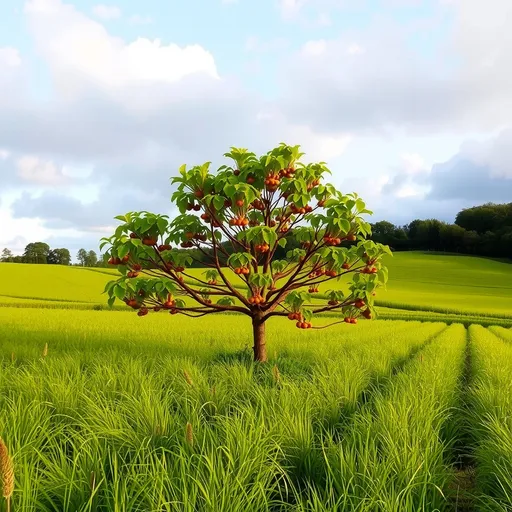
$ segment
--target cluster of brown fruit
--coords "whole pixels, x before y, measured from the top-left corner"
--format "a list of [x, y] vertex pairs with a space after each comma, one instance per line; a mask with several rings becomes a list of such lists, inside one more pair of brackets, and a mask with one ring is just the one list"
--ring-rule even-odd
[[235, 274], [240, 275], [248, 275], [250, 272], [249, 268], [245, 267], [236, 267], [234, 270]]
[[357, 299], [354, 304], [355, 307], [359, 309], [363, 308], [365, 305], [365, 303], [363, 299]]
[[281, 169], [279, 173], [279, 174], [281, 177], [292, 178], [296, 171], [295, 170], [293, 167], [287, 167], [289, 168]]
[[190, 248], [194, 246], [193, 242], [191, 241], [185, 241], [180, 244], [182, 248]]
[[167, 251], [172, 249], [172, 246], [168, 244], [158, 245], [158, 251], [161, 252]]
[[249, 219], [245, 217], [240, 217], [238, 216], [231, 219], [230, 218], [229, 225], [232, 226], [247, 226], [249, 223]]
[[339, 301], [332, 299], [328, 301], [328, 305], [331, 306], [335, 306], [339, 304]]
[[188, 211], [192, 211], [192, 210], [196, 211], [200, 211], [201, 207], [199, 204], [189, 203], [188, 202], [186, 209]]
[[137, 315], [141, 317], [147, 315], [149, 313], [149, 309], [146, 307], [141, 307], [137, 313]]
[[307, 190], [309, 193], [312, 189], [320, 184], [320, 179], [316, 179], [307, 185]]
[[266, 178], [264, 182], [265, 186], [266, 189], [271, 192], [275, 192], [279, 186], [281, 182], [280, 183], [279, 175], [273, 174], [269, 174], [267, 178]]
[[357, 324], [357, 318], [351, 317], [345, 317], [344, 320], [345, 323], [356, 324]]
[[374, 274], [378, 272], [378, 268], [374, 266], [370, 267], [371, 266], [365, 266], [361, 271], [361, 273], [366, 274]]
[[185, 269], [185, 267], [181, 266], [176, 266], [171, 262], [167, 262], [165, 265], [167, 270], [178, 272], [183, 272]]
[[326, 233], [323, 238], [323, 242], [324, 241], [326, 245], [331, 246], [336, 246], [340, 244], [342, 240], [340, 237], [336, 237], [332, 236], [328, 233]]
[[210, 223], [211, 221], [211, 216], [209, 214], [205, 213], [204, 213], [200, 215], [200, 218], [206, 223]]
[[126, 256], [122, 258], [114, 257], [109, 258], [108, 263], [110, 265], [121, 265], [125, 264], [129, 261], [130, 255], [126, 255]]
[[256, 252], [265, 253], [269, 251], [270, 247], [267, 243], [262, 243], [264, 244], [256, 244], [255, 246], [255, 250]]
[[256, 210], [262, 211], [265, 209], [265, 205], [263, 201], [259, 199], [255, 199], [251, 204], [250, 207], [254, 208]]
[[217, 280], [213, 279], [210, 279], [208, 282], [208, 284], [213, 286], [217, 285]]
[[261, 294], [257, 293], [250, 297], [248, 300], [250, 304], [257, 305], [263, 304], [265, 301], [264, 297]]
[[318, 286], [311, 286], [308, 288], [308, 292], [311, 293], [318, 293]]
[[186, 232], [185, 234], [185, 238], [188, 240], [196, 240], [205, 241], [207, 240], [207, 236], [203, 234], [190, 232]]
[[312, 326], [311, 322], [305, 322], [301, 313], [299, 312], [292, 312], [288, 314], [288, 319], [291, 320], [297, 320], [296, 327], [299, 328], [304, 329], [308, 329], [312, 327]]
[[141, 306], [137, 300], [133, 298], [131, 299], [129, 299], [125, 298], [124, 301], [126, 305], [134, 309], [139, 309]]
[[176, 303], [174, 299], [170, 294], [168, 298], [163, 304], [163, 308], [166, 309], [171, 309], [175, 307]]
[[319, 277], [326, 274], [326, 270], [324, 269], [319, 269], [317, 270], [312, 272], [307, 276], [311, 279], [316, 278], [314, 277]]
[[309, 213], [314, 209], [309, 205], [304, 206], [306, 207], [299, 207], [295, 204], [291, 204], [289, 207], [291, 212], [294, 214], [302, 214]]
[[139, 276], [139, 272], [137, 271], [130, 271], [125, 275], [129, 278], [135, 278]]

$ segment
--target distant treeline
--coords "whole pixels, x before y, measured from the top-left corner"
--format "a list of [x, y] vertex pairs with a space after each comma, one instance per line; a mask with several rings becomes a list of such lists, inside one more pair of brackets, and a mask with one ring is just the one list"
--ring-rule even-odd
[[386, 221], [381, 221], [372, 225], [373, 233], [372, 237], [374, 241], [389, 245], [394, 251], [407, 250], [423, 250], [459, 253], [473, 255], [496, 257], [512, 258], [512, 203], [504, 204], [496, 204], [488, 203], [483, 205], [461, 210], [456, 216], [455, 223], [451, 224], [434, 219], [421, 220], [417, 219], [404, 226], [396, 226]]
[[[421, 250], [456, 253], [494, 257], [512, 258], [512, 203], [504, 204], [487, 203], [483, 205], [461, 210], [457, 215], [453, 225], [436, 219], [414, 220], [405, 226], [397, 226], [385, 220], [372, 224], [372, 240], [391, 246], [394, 251]], [[23, 255], [16, 256], [7, 248], [2, 251], [0, 262], [11, 262], [71, 265], [71, 256], [69, 250], [64, 248], [51, 249], [48, 244], [41, 242], [27, 244]], [[95, 251], [82, 249], [76, 254], [79, 266], [96, 267], [107, 266], [108, 255], [97, 255]], [[206, 250], [191, 249], [186, 252], [194, 258], [193, 267], [201, 267], [207, 261]], [[298, 243], [290, 236], [286, 248], [278, 247], [275, 258], [285, 258], [288, 250], [298, 247]], [[228, 241], [223, 244], [226, 253], [231, 253], [232, 247]], [[221, 258], [221, 264], [225, 263], [225, 258]]]
[[[27, 245], [22, 255], [15, 255], [7, 248], [3, 249], [1, 254], [0, 261], [5, 262], [21, 263], [42, 264], [71, 265], [71, 255], [69, 250], [65, 248], [59, 248], [51, 249], [49, 245], [43, 242], [34, 242]], [[77, 253], [77, 257], [78, 265], [90, 267], [102, 266], [106, 266], [105, 258], [101, 254], [99, 258], [95, 251], [91, 250], [80, 249]]]

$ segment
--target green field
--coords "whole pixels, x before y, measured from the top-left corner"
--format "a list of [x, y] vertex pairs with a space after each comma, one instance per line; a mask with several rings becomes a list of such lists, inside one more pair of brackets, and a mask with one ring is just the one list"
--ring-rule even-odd
[[[18, 470], [14, 500], [15, 510], [59, 511], [92, 510], [212, 510], [217, 511], [316, 510], [464, 510], [469, 502], [477, 510], [508, 510], [512, 464], [512, 402], [509, 395], [512, 372], [512, 331], [497, 327], [489, 329], [439, 323], [375, 321], [310, 333], [291, 329], [287, 320], [275, 319], [268, 324], [271, 364], [259, 368], [251, 362], [248, 322], [235, 316], [200, 319], [169, 319], [167, 315], [152, 315], [143, 321], [133, 314], [86, 311], [2, 308], [0, 314], [1, 363], [0, 384], [0, 433], [11, 447]], [[475, 473], [468, 490], [467, 472]]]
[[[448, 316], [444, 318], [447, 322], [480, 323], [490, 325], [497, 322], [506, 327], [512, 327], [512, 264], [487, 259], [464, 256], [441, 256], [415, 252], [395, 253], [393, 257], [385, 260], [390, 272], [390, 280], [386, 289], [380, 292], [377, 301], [382, 318], [408, 319], [412, 316], [417, 319], [430, 319], [434, 313]], [[89, 309], [99, 305], [106, 307], [106, 296], [101, 294], [105, 283], [116, 276], [116, 269], [86, 269], [78, 267], [61, 267], [50, 265], [0, 264], [0, 305], [59, 307], [71, 307], [77, 309]], [[336, 286], [343, 287], [343, 281], [334, 281], [331, 285], [320, 288], [321, 293]], [[190, 274], [199, 275], [203, 270], [191, 269]]]
[[[36, 265], [0, 264], [0, 367], [0, 434], [13, 454], [16, 480], [12, 511], [159, 511], [313, 511], [512, 511], [512, 328], [512, 292], [512, 265], [478, 258], [400, 253], [388, 262], [391, 277], [387, 292], [380, 294], [379, 320], [310, 331], [298, 330], [287, 319], [273, 318], [267, 323], [269, 365], [252, 364], [250, 321], [243, 316], [227, 315], [193, 319], [160, 313], [140, 318], [120, 305], [114, 313], [106, 310], [102, 288], [116, 271]], [[315, 320], [316, 327], [333, 321], [330, 317]], [[0, 499], [0, 512], [7, 509]]]

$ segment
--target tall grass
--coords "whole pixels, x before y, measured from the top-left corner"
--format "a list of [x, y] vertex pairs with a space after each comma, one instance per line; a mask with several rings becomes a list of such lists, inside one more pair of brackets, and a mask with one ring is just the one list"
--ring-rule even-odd
[[456, 432], [449, 428], [459, 381], [464, 362], [465, 330], [461, 325], [452, 325], [406, 365], [403, 372], [396, 375], [382, 391], [376, 391], [370, 403], [354, 416], [351, 426], [340, 441], [330, 441], [325, 448], [325, 458], [328, 469], [327, 476], [328, 485], [323, 489], [311, 488], [301, 503], [301, 510], [328, 511], [394, 511], [444, 510], [450, 507], [445, 493], [451, 478], [449, 451], [456, 437]]
[[469, 332], [473, 365], [473, 383], [471, 391], [471, 408], [473, 432], [473, 441], [475, 445], [476, 479], [482, 510], [503, 511], [512, 511], [512, 348], [512, 344], [503, 341], [490, 331], [478, 326], [471, 326]]
[[[205, 322], [183, 320], [168, 329], [169, 321], [156, 315], [146, 323], [127, 314], [124, 325], [109, 326], [110, 315], [94, 312], [71, 311], [66, 319], [56, 311], [2, 311], [0, 318], [0, 434], [11, 449], [17, 468], [15, 491], [12, 498], [13, 510], [36, 511], [227, 511], [304, 510], [298, 492], [308, 488], [323, 489], [319, 496], [335, 492], [336, 471], [324, 457], [324, 448], [343, 436], [363, 403], [371, 399], [371, 392], [393, 384], [421, 347], [445, 328], [442, 324], [379, 321], [304, 335], [284, 321], [271, 323], [269, 346], [273, 365], [255, 366], [243, 349], [246, 342], [241, 332], [251, 330], [235, 317], [213, 318]], [[48, 347], [46, 357], [41, 357], [46, 343]]]

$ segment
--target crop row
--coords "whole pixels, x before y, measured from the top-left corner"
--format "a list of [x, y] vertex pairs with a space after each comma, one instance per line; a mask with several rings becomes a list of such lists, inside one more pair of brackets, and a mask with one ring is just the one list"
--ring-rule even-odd
[[471, 381], [469, 414], [472, 426], [473, 444], [476, 448], [473, 454], [476, 468], [476, 480], [481, 510], [510, 511], [512, 506], [512, 342], [512, 331], [499, 328], [486, 330], [479, 326], [470, 326], [469, 331], [473, 373]]

